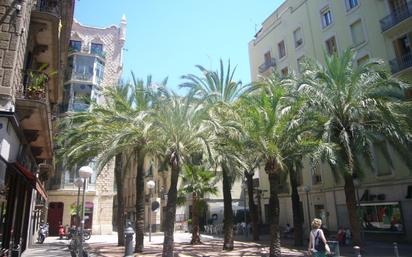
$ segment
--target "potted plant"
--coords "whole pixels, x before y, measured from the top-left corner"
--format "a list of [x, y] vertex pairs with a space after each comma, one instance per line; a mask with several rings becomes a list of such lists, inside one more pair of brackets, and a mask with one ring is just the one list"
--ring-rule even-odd
[[27, 77], [26, 90], [28, 98], [33, 99], [42, 99], [45, 97], [46, 91], [46, 84], [50, 76], [51, 76], [57, 73], [56, 72], [52, 72], [48, 73], [46, 71], [48, 64], [44, 64], [37, 70], [29, 70], [27, 74]]

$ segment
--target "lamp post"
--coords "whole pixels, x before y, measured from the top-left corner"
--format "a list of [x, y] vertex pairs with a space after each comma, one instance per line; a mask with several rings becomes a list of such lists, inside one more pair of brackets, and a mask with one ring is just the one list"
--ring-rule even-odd
[[74, 181], [74, 185], [78, 188], [77, 198], [76, 207], [76, 230], [79, 226], [80, 220], [80, 215], [79, 211], [80, 207], [80, 189], [83, 185], [83, 180], [82, 178], [78, 178]]
[[155, 186], [155, 182], [152, 180], [148, 180], [146, 184], [148, 189], [149, 189], [149, 210], [148, 214], [149, 226], [149, 242], [151, 242], [151, 235], [152, 229], [151, 218], [152, 208], [151, 210], [152, 202], [152, 190]]
[[307, 205], [308, 219], [308, 223], [309, 231], [311, 231], [311, 223], [310, 212], [309, 201], [309, 197], [308, 195], [311, 189], [310, 186], [306, 185], [304, 188], [304, 190], [306, 194]]
[[79, 256], [83, 256], [83, 240], [84, 236], [85, 210], [85, 193], [87, 181], [88, 177], [89, 179], [93, 173], [93, 169], [88, 166], [82, 166], [79, 170], [79, 175], [83, 180], [83, 185], [82, 204], [81, 222], [80, 239], [80, 243]]

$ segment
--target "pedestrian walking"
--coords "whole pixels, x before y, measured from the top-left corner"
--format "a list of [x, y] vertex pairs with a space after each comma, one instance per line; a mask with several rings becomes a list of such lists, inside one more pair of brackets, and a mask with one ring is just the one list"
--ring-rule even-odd
[[330, 249], [322, 229], [321, 230], [322, 221], [319, 219], [315, 218], [311, 223], [312, 229], [309, 236], [308, 254], [313, 256], [316, 257], [326, 257], [326, 253], [330, 253]]

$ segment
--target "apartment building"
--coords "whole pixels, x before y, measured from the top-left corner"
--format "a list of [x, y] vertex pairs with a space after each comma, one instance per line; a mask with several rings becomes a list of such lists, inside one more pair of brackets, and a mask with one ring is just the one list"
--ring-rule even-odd
[[[122, 72], [122, 58], [126, 32], [126, 19], [123, 15], [119, 26], [112, 26], [104, 28], [100, 28], [83, 25], [77, 21], [73, 22], [70, 40], [67, 45], [68, 49], [67, 68], [64, 75], [64, 84], [62, 88], [62, 94], [59, 103], [59, 115], [61, 119], [74, 112], [87, 111], [91, 101], [95, 101], [99, 104], [105, 104], [101, 93], [104, 88], [118, 85]], [[98, 176], [96, 169], [87, 185], [85, 205], [85, 229], [92, 229], [92, 234], [111, 234], [113, 227], [112, 223], [113, 213], [114, 181], [114, 163], [109, 163]], [[57, 235], [59, 223], [70, 226], [76, 224], [76, 212], [78, 189], [73, 183], [78, 176], [78, 169], [85, 164], [95, 169], [94, 163], [79, 164], [71, 169], [65, 169], [61, 166], [57, 167], [55, 174], [49, 182], [49, 197], [48, 220], [51, 235]]]
[[46, 204], [48, 196], [44, 188], [46, 182], [52, 175], [54, 171], [53, 146], [53, 117], [57, 114], [58, 98], [62, 94], [61, 87], [66, 59], [75, 1], [71, 0], [54, 1], [50, 0], [26, 0], [16, 1], [6, 0], [0, 2], [0, 157], [0, 256], [19, 256], [36, 237], [40, 221], [46, 217]]
[[[392, 73], [396, 76], [407, 81], [412, 82], [412, 52], [411, 48], [412, 32], [412, 2], [403, 0], [286, 0], [264, 21], [261, 28], [249, 43], [250, 70], [253, 81], [257, 81], [260, 76], [266, 76], [275, 70], [285, 76], [291, 71], [300, 72], [300, 62], [306, 56], [322, 62], [325, 54], [340, 53], [349, 47], [356, 51], [356, 63], [361, 64], [372, 58], [383, 59]], [[370, 172], [358, 183], [357, 196], [360, 211], [365, 214], [362, 221], [364, 234], [369, 237], [378, 237], [412, 241], [412, 178], [408, 169], [394, 156], [396, 163], [394, 169], [387, 164], [379, 152], [374, 152], [376, 161], [374, 169]], [[335, 231], [341, 226], [349, 227], [342, 182], [335, 182], [328, 167], [322, 165], [311, 169], [308, 163], [301, 175], [299, 191], [305, 218], [305, 227], [309, 228], [308, 220], [315, 217], [321, 217], [330, 230]], [[285, 186], [281, 200], [281, 225], [292, 224], [292, 212], [289, 189]], [[260, 171], [261, 212], [267, 214], [267, 206], [269, 197], [267, 175]], [[266, 214], [263, 220], [267, 220]]]

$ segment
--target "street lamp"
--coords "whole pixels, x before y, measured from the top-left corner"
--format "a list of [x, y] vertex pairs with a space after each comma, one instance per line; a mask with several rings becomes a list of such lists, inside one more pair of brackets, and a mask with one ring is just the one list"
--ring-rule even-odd
[[77, 198], [76, 207], [76, 230], [79, 226], [80, 218], [79, 208], [80, 210], [80, 189], [83, 185], [83, 180], [82, 178], [78, 178], [74, 181], [74, 185], [78, 188]]
[[148, 216], [149, 224], [149, 242], [151, 242], [151, 235], [152, 229], [151, 218], [152, 208], [151, 210], [152, 202], [152, 190], [155, 186], [155, 182], [152, 180], [148, 180], [146, 184], [148, 189], [149, 189], [149, 213], [148, 211], [149, 217]]
[[93, 169], [88, 166], [82, 166], [79, 170], [79, 175], [83, 180], [83, 185], [82, 204], [81, 224], [80, 237], [80, 243], [79, 256], [83, 256], [83, 243], [84, 233], [85, 213], [85, 193], [87, 181], [88, 177], [89, 179], [93, 173]]
[[304, 190], [306, 193], [307, 207], [308, 217], [308, 221], [309, 231], [311, 231], [311, 223], [310, 212], [309, 201], [309, 197], [308, 195], [311, 189], [310, 186], [306, 185], [305, 187], [304, 185]]

